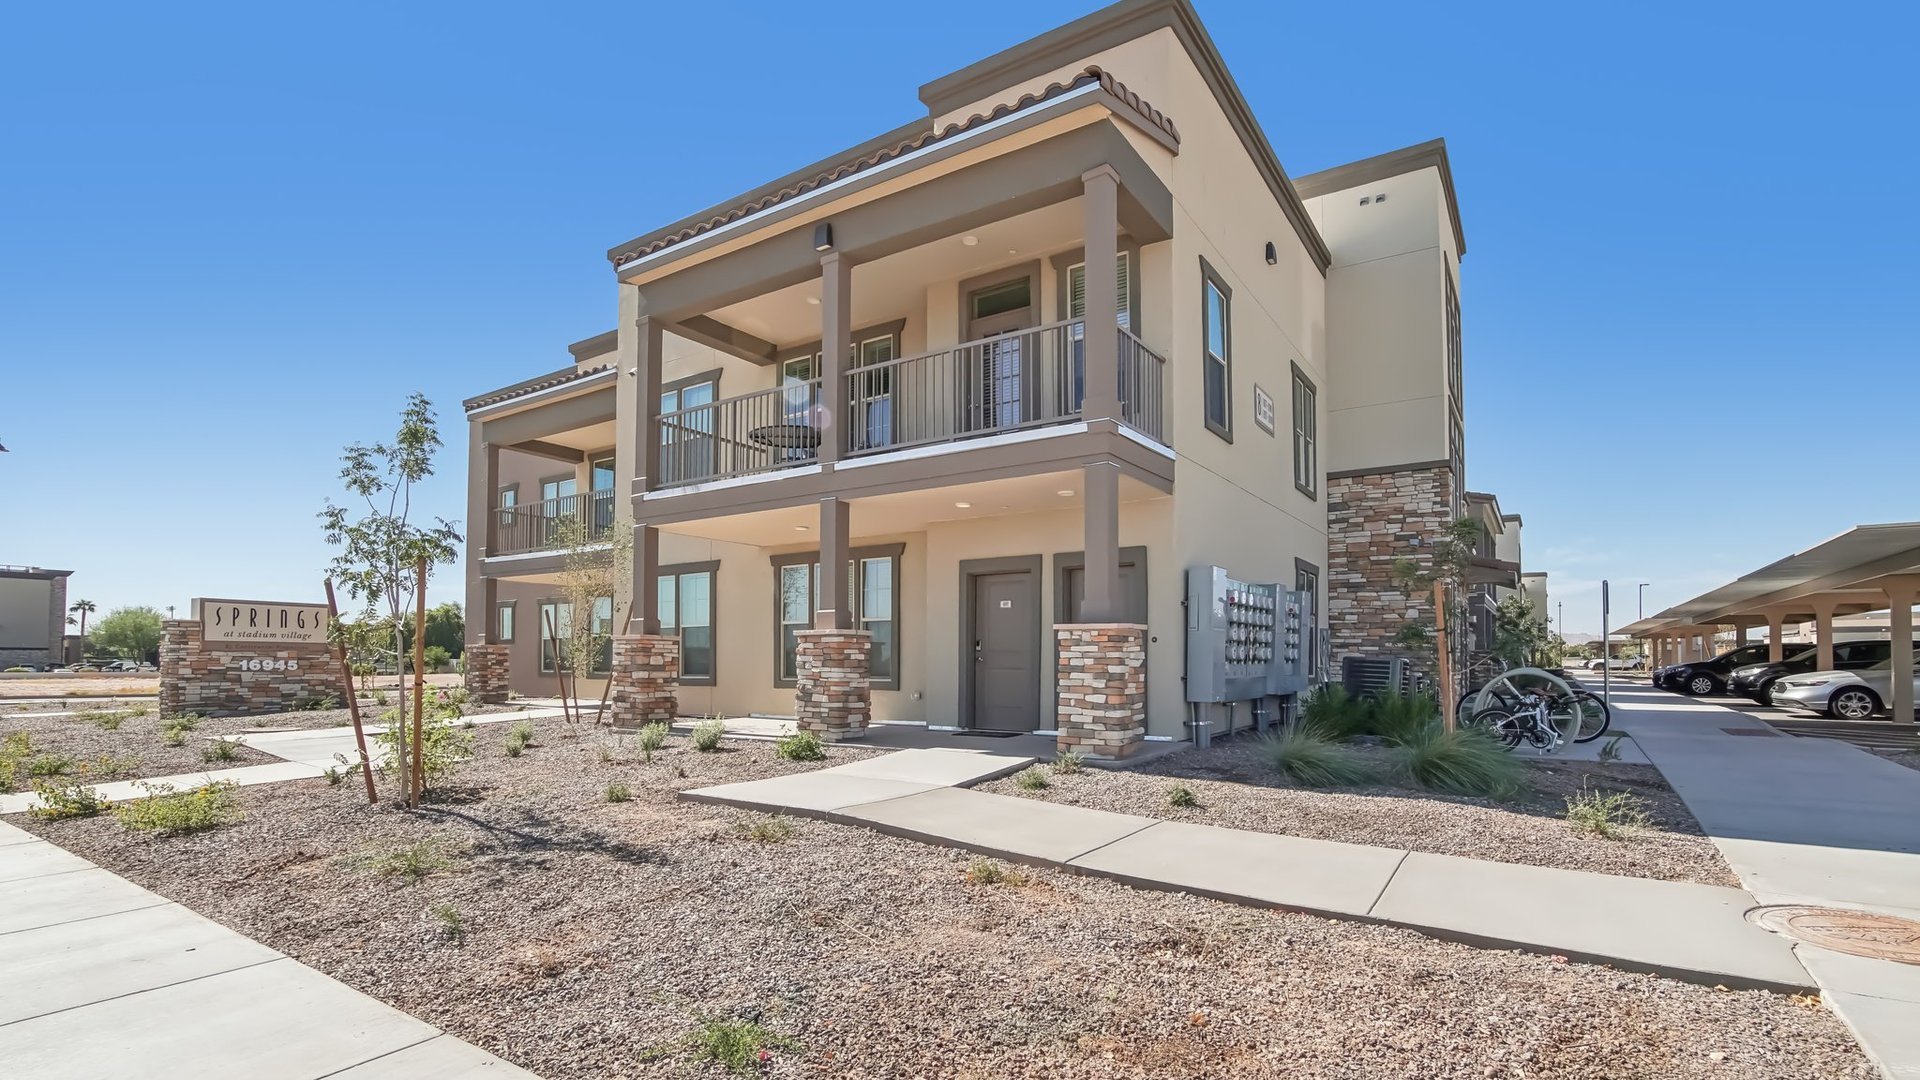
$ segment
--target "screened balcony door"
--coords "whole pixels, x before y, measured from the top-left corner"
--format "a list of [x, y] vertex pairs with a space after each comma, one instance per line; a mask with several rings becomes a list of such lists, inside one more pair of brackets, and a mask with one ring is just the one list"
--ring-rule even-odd
[[976, 290], [967, 296], [968, 339], [982, 343], [973, 347], [966, 379], [964, 430], [975, 431], [1017, 426], [1026, 418], [1027, 378], [1026, 336], [1019, 333], [1035, 326], [1032, 279], [1025, 276]]

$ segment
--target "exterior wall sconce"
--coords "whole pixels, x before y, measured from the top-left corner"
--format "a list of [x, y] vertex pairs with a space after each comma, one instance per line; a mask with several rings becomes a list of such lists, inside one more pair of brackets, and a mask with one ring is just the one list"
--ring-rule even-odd
[[832, 230], [830, 223], [823, 222], [816, 225], [814, 231], [814, 249], [818, 252], [825, 252], [831, 250], [833, 246]]
[[1272, 241], [1268, 241], [1265, 245], [1265, 260], [1268, 265], [1273, 265], [1277, 264], [1277, 250], [1275, 245]]

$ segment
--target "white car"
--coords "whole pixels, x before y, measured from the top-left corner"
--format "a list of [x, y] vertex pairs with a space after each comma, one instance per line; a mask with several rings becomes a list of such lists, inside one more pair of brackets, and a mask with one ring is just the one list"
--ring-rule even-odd
[[1596, 658], [1587, 661], [1585, 666], [1589, 670], [1598, 670], [1607, 669], [1616, 671], [1629, 670], [1637, 670], [1643, 666], [1643, 660], [1638, 657], [1613, 657], [1611, 658]]
[[[1868, 720], [1883, 709], [1890, 695], [1891, 679], [1890, 661], [1885, 661], [1867, 669], [1819, 671], [1789, 676], [1777, 680], [1771, 687], [1771, 703], [1777, 706], [1802, 709], [1845, 720]], [[1915, 674], [1916, 700], [1920, 700], [1920, 673]]]

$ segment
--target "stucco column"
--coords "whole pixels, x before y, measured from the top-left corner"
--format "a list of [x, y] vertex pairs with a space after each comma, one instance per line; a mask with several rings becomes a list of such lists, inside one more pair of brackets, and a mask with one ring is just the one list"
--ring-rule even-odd
[[[1111, 166], [1103, 164], [1083, 174], [1083, 223], [1085, 238], [1085, 326], [1083, 336], [1083, 421], [1120, 420], [1118, 311], [1117, 266], [1118, 261], [1117, 222], [1118, 174]], [[1088, 563], [1090, 596], [1092, 563]]]
[[632, 366], [627, 377], [633, 381], [635, 398], [632, 416], [623, 418], [633, 429], [632, 516], [631, 521], [645, 516], [638, 511], [640, 496], [661, 486], [661, 441], [659, 427], [659, 415], [662, 380], [664, 327], [660, 320], [641, 313], [635, 318], [632, 351]]
[[820, 409], [823, 413], [818, 422], [821, 433], [817, 457], [822, 462], [838, 461], [848, 444], [847, 421], [851, 413], [847, 375], [851, 360], [852, 344], [850, 297], [851, 262], [835, 249], [824, 254], [821, 259], [821, 302], [822, 334]]
[[1748, 642], [1748, 624], [1742, 620], [1734, 624], [1734, 647], [1745, 646]]
[[1119, 467], [1113, 462], [1094, 462], [1086, 465], [1083, 470], [1084, 502], [1084, 591], [1078, 623], [1099, 624], [1119, 622], [1123, 606], [1120, 579], [1119, 511]]
[[464, 638], [466, 645], [482, 644], [489, 640], [496, 588], [492, 580], [483, 573], [483, 562], [497, 544], [497, 513], [493, 505], [494, 494], [498, 489], [500, 448], [486, 442], [484, 422], [472, 420], [469, 424], [466, 581], [465, 597], [466, 611]]
[[1831, 598], [1819, 597], [1812, 601], [1815, 624], [1817, 655], [1817, 666], [1819, 670], [1832, 670], [1834, 662], [1833, 636], [1832, 621], [1838, 601]]
[[1892, 648], [1890, 667], [1890, 690], [1887, 703], [1891, 720], [1896, 723], [1909, 724], [1915, 721], [1913, 636], [1913, 605], [1920, 596], [1920, 577], [1903, 577], [1886, 581], [1883, 586], [1889, 601], [1889, 637]]
[[1784, 612], [1770, 611], [1764, 614], [1769, 630], [1769, 662], [1778, 663], [1784, 659], [1784, 644], [1782, 640], [1786, 618]]
[[631, 579], [628, 593], [627, 634], [647, 636], [660, 634], [658, 598], [659, 560], [659, 532], [656, 527], [637, 522], [632, 525], [632, 553]]
[[849, 566], [850, 550], [848, 501], [836, 497], [829, 497], [820, 501], [820, 558], [818, 575], [819, 593], [813, 628], [820, 630], [848, 630], [853, 628], [849, 599]]

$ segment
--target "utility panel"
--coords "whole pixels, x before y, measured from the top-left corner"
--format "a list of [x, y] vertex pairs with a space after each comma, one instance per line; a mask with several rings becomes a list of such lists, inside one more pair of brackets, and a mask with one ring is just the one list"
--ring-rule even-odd
[[1223, 567], [1192, 567], [1187, 573], [1186, 699], [1191, 702], [1232, 702], [1299, 693], [1307, 689], [1308, 658], [1311, 652], [1311, 594], [1284, 589], [1277, 583], [1246, 582], [1230, 576]]

